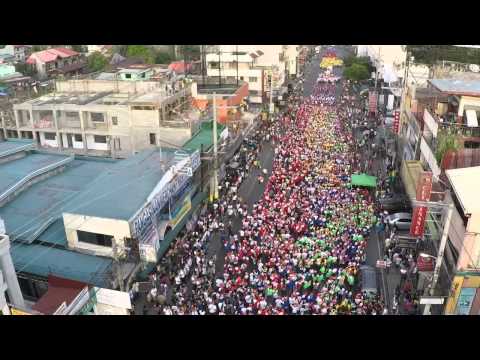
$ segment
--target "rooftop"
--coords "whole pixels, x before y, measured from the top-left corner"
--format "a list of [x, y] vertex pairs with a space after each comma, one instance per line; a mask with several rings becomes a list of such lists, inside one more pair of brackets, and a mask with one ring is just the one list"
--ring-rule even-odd
[[478, 200], [478, 183], [480, 179], [480, 166], [474, 166], [476, 167], [471, 167], [456, 169], [446, 170], [447, 177], [463, 209], [465, 215], [480, 212], [480, 203]]
[[79, 55], [79, 53], [70, 49], [61, 47], [57, 48], [48, 49], [41, 51], [33, 53], [30, 56], [27, 60], [27, 64], [36, 64], [37, 59], [42, 62], [45, 63], [54, 61], [58, 58], [67, 58], [72, 56]]
[[9, 153], [9, 154], [13, 152], [22, 151], [26, 146], [31, 145], [34, 143], [30, 140], [16, 139], [9, 139], [6, 141], [0, 141], [0, 158]]
[[[26, 240], [51, 220], [57, 220], [62, 218], [62, 213], [71, 204], [70, 200], [77, 194], [91, 185], [99, 178], [101, 173], [113, 165], [114, 160], [83, 159], [79, 157], [65, 165], [65, 171], [34, 184], [27, 190], [21, 193], [11, 201], [0, 208], [0, 216], [4, 219], [7, 232], [13, 240]], [[66, 247], [65, 231], [61, 224], [54, 222], [39, 236], [38, 240]], [[20, 163], [20, 168], [32, 167], [36, 163], [50, 160], [52, 155], [38, 154], [29, 155], [24, 158], [8, 163], [12, 169]], [[0, 172], [0, 179], [4, 178], [4, 172]]]
[[[203, 145], [203, 150], [206, 151], [212, 146], [213, 142], [213, 135], [212, 133], [213, 121], [209, 121], [211, 122], [206, 122], [201, 124], [200, 131], [196, 134], [188, 141], [184, 145], [182, 149], [192, 151], [200, 150], [202, 143]], [[217, 124], [217, 135], [219, 139], [221, 134], [224, 129], [225, 129], [225, 125]]]
[[[86, 189], [78, 193], [79, 194], [68, 203], [76, 205], [66, 207], [65, 212], [69, 213], [86, 215], [94, 217], [128, 220], [146, 203], [148, 197], [162, 178], [165, 173], [161, 168], [160, 153], [158, 149], [151, 149], [143, 151], [138, 154], [111, 166], [101, 176], [101, 181], [96, 181], [95, 186], [90, 186]], [[167, 170], [173, 161], [175, 149], [162, 148], [162, 160]]]
[[445, 93], [457, 95], [474, 96], [480, 96], [480, 80], [471, 80], [449, 79], [433, 79], [428, 81], [432, 84], [433, 88], [434, 87], [440, 91]]
[[8, 189], [28, 175], [49, 165], [52, 165], [64, 159], [68, 158], [68, 156], [39, 154], [31, 154], [20, 159], [0, 164], [0, 195], [4, 193]]
[[96, 256], [83, 254], [68, 250], [58, 249], [54, 247], [34, 244], [27, 245], [23, 244], [14, 244], [11, 248], [11, 255], [17, 272], [21, 272], [28, 273], [43, 277], [47, 277], [53, 275], [83, 282], [100, 287], [109, 287], [110, 280], [109, 269], [112, 263], [112, 259]]

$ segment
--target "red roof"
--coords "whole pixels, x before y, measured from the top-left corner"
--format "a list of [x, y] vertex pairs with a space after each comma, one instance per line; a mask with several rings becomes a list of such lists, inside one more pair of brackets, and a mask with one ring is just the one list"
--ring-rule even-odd
[[64, 301], [68, 307], [72, 302], [88, 284], [72, 280], [65, 279], [51, 275], [48, 276], [48, 290], [32, 308], [33, 309], [43, 314], [50, 315], [54, 314]]
[[27, 60], [27, 64], [35, 64], [37, 60], [43, 63], [46, 63], [54, 61], [58, 58], [67, 58], [73, 56], [79, 55], [79, 53], [73, 50], [61, 47], [57, 48], [49, 49], [33, 53]]

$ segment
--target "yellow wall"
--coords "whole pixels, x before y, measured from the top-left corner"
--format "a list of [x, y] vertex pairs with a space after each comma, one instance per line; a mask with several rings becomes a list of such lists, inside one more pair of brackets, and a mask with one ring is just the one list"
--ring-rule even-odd
[[448, 299], [447, 304], [445, 310], [445, 314], [448, 315], [453, 315], [455, 311], [458, 299], [459, 296], [462, 288], [462, 284], [464, 280], [463, 276], [455, 276], [454, 281], [453, 279], [451, 290], [452, 294], [451, 295]]
[[78, 243], [77, 230], [113, 236], [120, 252], [124, 244], [124, 238], [131, 237], [128, 221], [104, 218], [92, 217], [81, 215], [64, 213], [63, 216], [68, 246], [70, 249], [94, 251], [95, 255], [106, 256], [113, 256], [112, 248], [85, 243]]

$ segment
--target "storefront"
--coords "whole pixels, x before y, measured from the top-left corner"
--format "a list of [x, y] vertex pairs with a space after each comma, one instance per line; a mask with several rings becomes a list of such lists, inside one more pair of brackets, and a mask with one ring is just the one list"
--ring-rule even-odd
[[480, 273], [467, 272], [465, 273], [458, 273], [453, 282], [445, 311], [445, 315], [480, 315]]

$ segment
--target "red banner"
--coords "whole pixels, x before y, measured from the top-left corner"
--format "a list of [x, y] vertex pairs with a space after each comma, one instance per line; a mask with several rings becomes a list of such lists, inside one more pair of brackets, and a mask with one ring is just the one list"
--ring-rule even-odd
[[394, 133], [398, 133], [399, 131], [400, 111], [395, 111], [394, 115], [394, 119], [393, 126]]
[[369, 94], [369, 112], [372, 113], [376, 113], [377, 111], [377, 107], [378, 95], [376, 91], [370, 91]]
[[[412, 216], [412, 222], [410, 230], [410, 235], [414, 237], [418, 237], [423, 236], [424, 230], [427, 211], [427, 207], [423, 206], [418, 206], [420, 207], [415, 207]], [[433, 175], [432, 172], [423, 172], [420, 176], [417, 186], [417, 190], [416, 197], [417, 201], [429, 201], [430, 199], [432, 188], [432, 179]]]

